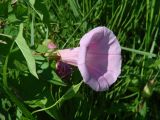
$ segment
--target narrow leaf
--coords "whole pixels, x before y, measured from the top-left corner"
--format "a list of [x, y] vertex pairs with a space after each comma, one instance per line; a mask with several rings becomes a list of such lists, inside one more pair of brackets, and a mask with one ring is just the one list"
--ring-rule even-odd
[[30, 2], [33, 7], [35, 3], [35, 0], [29, 0], [29, 2]]
[[15, 41], [18, 46], [20, 49], [26, 60], [29, 70], [31, 73], [32, 74], [37, 78], [38, 78], [38, 76], [36, 72], [36, 66], [34, 57], [33, 57], [31, 52], [23, 36], [23, 23], [21, 23], [20, 26], [18, 35]]
[[73, 12], [76, 17], [80, 17], [80, 15], [78, 9], [79, 9], [77, 4], [75, 0], [68, 0], [68, 4], [69, 3], [71, 8]]

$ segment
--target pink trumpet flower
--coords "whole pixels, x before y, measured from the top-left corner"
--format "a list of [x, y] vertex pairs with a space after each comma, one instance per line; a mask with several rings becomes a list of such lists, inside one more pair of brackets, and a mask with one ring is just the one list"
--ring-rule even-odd
[[78, 67], [83, 78], [83, 81], [90, 86], [93, 90], [98, 91], [104, 91], [108, 89], [117, 79], [121, 71], [121, 61], [122, 63], [121, 56], [121, 48], [118, 41], [116, 37], [113, 33], [112, 31], [105, 27], [98, 27], [93, 29], [87, 33], [81, 38], [80, 43], [80, 47], [77, 47], [73, 49], [70, 49], [58, 50], [58, 55], [60, 56], [60, 60], [65, 63], [73, 65]]

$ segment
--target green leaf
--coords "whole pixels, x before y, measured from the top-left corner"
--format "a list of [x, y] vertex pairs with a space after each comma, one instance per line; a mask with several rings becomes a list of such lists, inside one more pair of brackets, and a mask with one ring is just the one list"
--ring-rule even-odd
[[32, 108], [41, 107], [45, 106], [47, 102], [47, 98], [42, 98], [44, 99], [38, 99], [29, 101], [25, 101], [25, 103], [26, 103]]
[[44, 53], [48, 51], [48, 48], [46, 46], [42, 45], [38, 45], [37, 49], [35, 50], [40, 53]]
[[29, 0], [29, 2], [32, 3], [30, 4], [34, 6], [35, 2], [35, 0]]
[[44, 61], [46, 59], [42, 56], [37, 55], [36, 57], [36, 55], [34, 56], [35, 60], [39, 60], [35, 62], [39, 63], [37, 62], [39, 61]]
[[66, 84], [58, 77], [54, 71], [52, 71], [53, 77], [53, 79], [48, 81], [53, 84], [62, 86], [66, 86]]
[[44, 62], [41, 66], [41, 69], [47, 69], [49, 67], [49, 63], [48, 62]]
[[33, 110], [32, 114], [42, 111], [45, 111], [52, 108], [60, 103], [64, 103], [63, 102], [72, 98], [76, 95], [82, 83], [82, 80], [81, 82], [77, 84], [72, 86], [63, 96], [52, 105], [48, 107], [34, 111]]
[[18, 20], [15, 15], [16, 14], [10, 14], [7, 19], [8, 22], [11, 23], [17, 22]]
[[66, 101], [64, 100], [68, 100], [75, 96], [79, 89], [82, 83], [82, 81], [76, 85], [73, 85], [61, 98], [54, 104], [56, 105], [61, 102]]
[[33, 0], [28, 0], [30, 1], [24, 1], [28, 3], [29, 3], [31, 7], [36, 13], [37, 15], [38, 13], [38, 15], [42, 21], [43, 19], [43, 15], [35, 9], [34, 4], [35, 6], [35, 0], [31, 1]]
[[16, 43], [20, 49], [26, 60], [29, 70], [31, 73], [32, 74], [37, 78], [38, 78], [38, 76], [36, 72], [36, 66], [34, 57], [33, 57], [31, 52], [23, 36], [23, 23], [21, 23], [20, 26], [18, 35], [16, 39], [15, 40]]

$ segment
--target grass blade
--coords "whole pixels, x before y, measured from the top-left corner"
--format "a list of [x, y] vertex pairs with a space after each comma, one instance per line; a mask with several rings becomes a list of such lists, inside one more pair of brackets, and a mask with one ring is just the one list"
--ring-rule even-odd
[[121, 47], [123, 51], [124, 50], [129, 51], [134, 53], [147, 56], [152, 57], [156, 57], [157, 55], [152, 53], [141, 51], [129, 48], [123, 47]]
[[78, 5], [77, 5], [75, 0], [68, 0], [68, 4], [69, 3], [71, 8], [73, 12], [75, 17], [80, 17], [80, 15], [78, 9]]

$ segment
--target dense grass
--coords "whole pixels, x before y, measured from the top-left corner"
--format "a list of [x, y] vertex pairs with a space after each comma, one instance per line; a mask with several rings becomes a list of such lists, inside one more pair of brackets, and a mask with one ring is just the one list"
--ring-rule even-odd
[[[160, 0], [95, 0], [48, 0], [44, 1], [40, 0], [19, 0], [15, 3], [6, 0], [2, 0], [0, 3], [0, 119], [26, 119], [49, 120], [53, 119], [62, 120], [92, 120], [133, 119], [148, 120], [152, 119], [156, 120], [160, 120], [160, 75], [159, 71], [160, 67], [159, 51], [160, 39]], [[80, 83], [82, 79], [79, 72], [75, 67], [73, 70], [72, 77], [68, 80], [61, 80], [55, 73], [55, 62], [49, 62], [47, 58], [38, 56], [32, 56], [23, 49], [31, 50], [32, 51], [43, 52], [42, 46], [40, 46], [45, 39], [50, 39], [56, 43], [59, 49], [66, 48], [72, 48], [78, 46], [80, 38], [88, 31], [97, 26], [106, 26], [114, 32], [120, 42], [122, 49], [122, 55], [123, 59], [122, 72], [116, 83], [110, 87], [110, 89], [104, 92], [96, 92], [83, 83]], [[36, 78], [38, 73], [38, 79]]]

